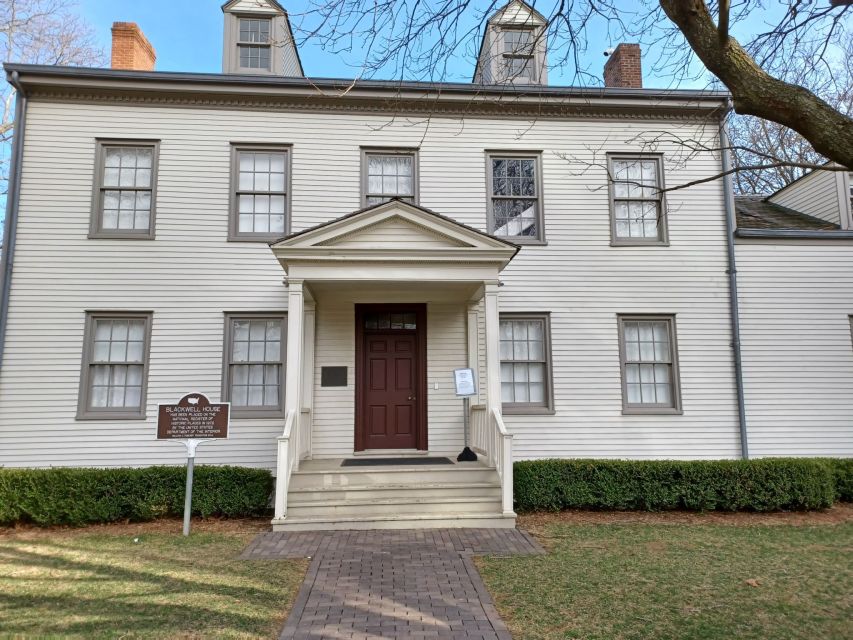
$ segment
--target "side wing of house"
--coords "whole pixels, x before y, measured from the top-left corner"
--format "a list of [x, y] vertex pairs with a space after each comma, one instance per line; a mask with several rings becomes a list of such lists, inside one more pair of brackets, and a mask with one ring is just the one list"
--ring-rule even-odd
[[845, 172], [816, 170], [785, 187], [769, 197], [768, 201], [840, 226], [845, 229], [851, 228], [851, 219], [849, 185], [846, 189]]

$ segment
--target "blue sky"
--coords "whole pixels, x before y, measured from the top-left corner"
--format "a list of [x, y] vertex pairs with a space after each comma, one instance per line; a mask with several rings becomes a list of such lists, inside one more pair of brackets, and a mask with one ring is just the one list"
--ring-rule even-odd
[[[113, 21], [138, 22], [158, 53], [157, 70], [169, 71], [219, 72], [221, 68], [222, 26], [221, 0], [78, 0], [79, 12], [95, 29], [99, 40], [105, 51], [109, 51], [111, 25]], [[308, 42], [300, 45], [300, 52], [307, 75], [317, 77], [340, 77], [349, 78], [357, 76], [362, 58], [359, 51], [341, 55], [322, 50], [317, 42]], [[600, 73], [605, 60], [602, 51], [618, 43], [608, 39], [604, 25], [597, 25], [588, 31], [590, 43], [584, 62], [592, 72]], [[459, 58], [451, 65], [447, 81], [469, 81], [473, 68], [473, 56]], [[572, 84], [574, 69], [552, 70], [549, 79], [550, 84]], [[297, 23], [299, 14], [310, 5], [304, 0], [281, 0]], [[665, 87], [670, 85], [670, 78], [656, 77], [647, 64], [645, 71], [647, 86]], [[638, 3], [627, 0], [625, 4], [626, 13], [637, 7]], [[690, 83], [694, 86], [706, 86], [706, 80]], [[653, 56], [655, 51], [646, 51], [647, 56]]]

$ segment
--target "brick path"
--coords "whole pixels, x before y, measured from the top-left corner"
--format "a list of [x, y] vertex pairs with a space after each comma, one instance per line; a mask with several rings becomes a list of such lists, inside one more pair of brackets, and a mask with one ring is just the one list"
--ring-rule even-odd
[[285, 639], [317, 640], [326, 638], [356, 640], [406, 638], [415, 640], [425, 638], [497, 640], [511, 638], [471, 560], [472, 555], [539, 554], [545, 552], [527, 533], [516, 529], [438, 529], [430, 530], [260, 533], [241, 555], [248, 559], [266, 559], [312, 557], [312, 562], [281, 636]]

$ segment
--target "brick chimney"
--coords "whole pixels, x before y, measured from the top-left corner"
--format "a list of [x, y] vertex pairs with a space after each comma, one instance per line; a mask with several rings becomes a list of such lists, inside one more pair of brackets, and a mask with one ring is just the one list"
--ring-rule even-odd
[[641, 50], [639, 44], [620, 43], [609, 57], [604, 67], [604, 81], [605, 87], [622, 88], [642, 88]]
[[136, 23], [128, 22], [114, 22], [112, 28], [112, 48], [111, 65], [112, 69], [147, 71], [155, 70], [156, 52]]

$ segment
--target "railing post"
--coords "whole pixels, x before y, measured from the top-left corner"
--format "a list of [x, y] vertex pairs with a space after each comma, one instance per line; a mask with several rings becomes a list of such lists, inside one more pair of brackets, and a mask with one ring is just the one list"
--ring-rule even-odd
[[502, 464], [503, 468], [502, 479], [502, 508], [505, 515], [513, 514], [513, 471], [512, 444], [513, 440], [511, 435], [505, 435], [503, 438], [502, 454], [503, 458]]
[[289, 476], [289, 438], [280, 436], [277, 440], [277, 469], [274, 504], [274, 520], [280, 520], [286, 516], [287, 502], [287, 495]]

